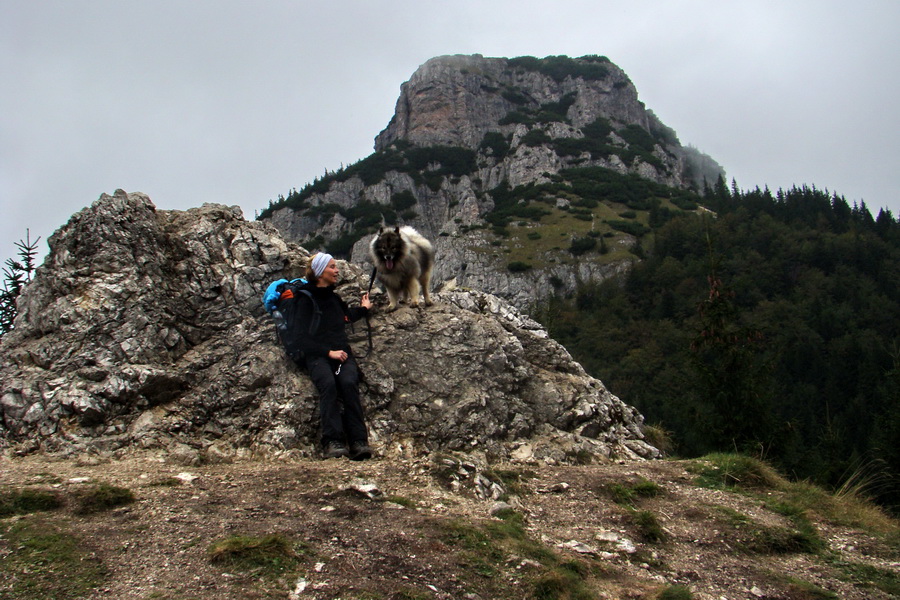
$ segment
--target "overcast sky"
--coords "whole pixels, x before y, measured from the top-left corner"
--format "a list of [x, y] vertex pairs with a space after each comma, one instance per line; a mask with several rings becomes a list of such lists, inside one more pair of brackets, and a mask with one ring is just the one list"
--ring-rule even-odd
[[187, 209], [209, 201], [240, 206], [248, 220], [280, 195], [373, 153], [373, 139], [391, 119], [400, 87], [422, 63], [437, 55], [477, 53], [493, 57], [603, 54], [629, 74], [641, 98], [682, 140], [715, 158], [742, 189], [812, 184], [866, 203], [874, 217], [883, 206], [900, 216], [900, 198], [894, 186], [900, 160], [900, 2], [893, 0], [724, 1], [720, 0], [569, 1], [289, 0], [0, 0], [0, 260], [12, 256], [26, 229], [45, 240], [74, 213], [116, 188], [147, 193], [159, 209]]

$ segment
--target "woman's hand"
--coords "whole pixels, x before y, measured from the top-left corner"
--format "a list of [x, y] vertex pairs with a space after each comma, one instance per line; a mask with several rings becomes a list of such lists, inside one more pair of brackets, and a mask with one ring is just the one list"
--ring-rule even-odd
[[346, 351], [338, 350], [332, 350], [334, 351], [329, 351], [328, 356], [332, 359], [338, 361], [342, 363], [347, 360], [348, 355]]
[[362, 295], [360, 303], [363, 307], [370, 310], [371, 309], [373, 305], [369, 297], [369, 293], [367, 292]]

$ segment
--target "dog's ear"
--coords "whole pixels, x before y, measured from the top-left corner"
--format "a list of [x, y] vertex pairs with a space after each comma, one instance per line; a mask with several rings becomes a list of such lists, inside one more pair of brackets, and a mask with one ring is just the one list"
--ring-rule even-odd
[[381, 235], [382, 234], [384, 229], [383, 227], [379, 227], [378, 234], [379, 235]]

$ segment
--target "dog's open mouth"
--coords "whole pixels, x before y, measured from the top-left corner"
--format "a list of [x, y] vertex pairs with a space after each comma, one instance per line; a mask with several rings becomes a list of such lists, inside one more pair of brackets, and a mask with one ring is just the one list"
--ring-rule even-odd
[[394, 261], [392, 259], [388, 259], [386, 258], [384, 262], [385, 262], [385, 266], [388, 271], [394, 270], [393, 269], [394, 265]]

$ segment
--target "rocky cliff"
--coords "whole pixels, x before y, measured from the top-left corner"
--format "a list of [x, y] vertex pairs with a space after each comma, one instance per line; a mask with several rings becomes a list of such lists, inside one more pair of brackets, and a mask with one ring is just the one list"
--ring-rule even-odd
[[[423, 64], [402, 87], [393, 119], [375, 140], [375, 154], [279, 199], [262, 213], [289, 239], [310, 247], [323, 246], [362, 262], [371, 236], [380, 224], [409, 223], [433, 240], [439, 258], [434, 281], [495, 293], [522, 308], [553, 290], [572, 291], [580, 280], [603, 279], [624, 270], [641, 255], [640, 244], [651, 210], [696, 210], [697, 191], [724, 173], [714, 160], [692, 148], [682, 147], [675, 133], [644, 106], [627, 74], [603, 56], [494, 59], [477, 55], [438, 57]], [[573, 254], [570, 248], [594, 237], [593, 251]]]
[[[21, 297], [15, 328], [2, 339], [0, 371], [0, 444], [17, 451], [114, 452], [131, 448], [160, 448], [189, 462], [250, 454], [313, 453], [317, 437], [316, 394], [308, 377], [285, 358], [260, 300], [264, 287], [275, 278], [298, 275], [310, 256], [304, 248], [285, 242], [270, 224], [245, 221], [238, 209], [209, 204], [183, 212], [157, 210], [146, 195], [118, 190], [78, 213], [49, 239], [50, 253]], [[454, 291], [438, 294], [436, 305], [424, 310], [381, 311], [387, 300], [376, 293], [376, 311], [370, 322], [374, 348], [361, 362], [365, 379], [363, 391], [374, 444], [381, 453], [414, 454], [431, 450], [473, 450], [500, 458], [562, 462], [612, 456], [653, 457], [659, 453], [643, 441], [640, 415], [591, 377], [534, 322], [497, 297], [474, 291]], [[368, 284], [366, 267], [341, 261], [339, 292], [352, 304]], [[355, 324], [358, 354], [367, 354], [365, 323]]]

